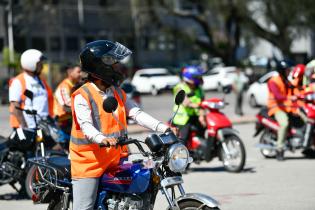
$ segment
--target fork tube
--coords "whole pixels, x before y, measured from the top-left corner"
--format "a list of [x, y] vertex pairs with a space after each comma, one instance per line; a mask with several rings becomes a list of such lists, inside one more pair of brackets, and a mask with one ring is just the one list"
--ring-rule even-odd
[[45, 157], [45, 152], [44, 143], [42, 142], [40, 142], [41, 152], [42, 157]]
[[185, 195], [186, 194], [184, 189], [182, 185], [180, 183], [178, 186], [179, 192], [180, 190], [181, 195]]
[[174, 206], [174, 204], [166, 188], [163, 187], [161, 190], [162, 192], [162, 194], [164, 194], [168, 202], [170, 207], [171, 207], [172, 210]]

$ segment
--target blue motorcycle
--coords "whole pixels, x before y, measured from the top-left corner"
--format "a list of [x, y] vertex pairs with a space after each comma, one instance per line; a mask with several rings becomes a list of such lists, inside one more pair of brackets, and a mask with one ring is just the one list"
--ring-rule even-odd
[[[120, 164], [115, 170], [105, 172], [100, 179], [100, 185], [98, 191], [98, 195], [94, 209], [99, 210], [153, 210], [157, 194], [160, 190], [165, 197], [169, 205], [168, 210], [192, 210], [196, 209], [209, 210], [219, 209], [218, 202], [209, 196], [197, 193], [186, 193], [183, 187], [183, 181], [181, 173], [184, 172], [188, 164], [192, 162], [187, 149], [178, 139], [173, 132], [170, 131], [163, 134], [152, 134], [147, 137], [144, 142], [135, 139], [124, 137], [120, 138], [118, 142], [119, 146], [133, 144], [137, 147], [144, 158], [140, 160], [136, 160], [131, 163]], [[55, 157], [51, 158], [36, 158], [29, 161], [37, 167], [37, 173], [38, 177], [36, 185], [33, 189], [37, 189], [33, 197], [33, 201], [39, 203], [49, 203], [48, 210], [68, 210], [72, 209], [72, 191], [70, 171], [70, 161], [63, 157]], [[104, 106], [105, 111], [110, 112], [116, 109], [117, 103], [113, 97], [109, 97], [103, 102], [110, 107]], [[181, 93], [176, 97], [175, 101], [178, 106], [181, 103], [185, 94]], [[150, 151], [145, 151], [141, 143], [146, 145]]]

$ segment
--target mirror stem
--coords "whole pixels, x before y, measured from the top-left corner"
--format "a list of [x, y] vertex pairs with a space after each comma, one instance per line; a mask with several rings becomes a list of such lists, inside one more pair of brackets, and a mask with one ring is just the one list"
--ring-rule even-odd
[[171, 119], [170, 126], [174, 125], [173, 124], [173, 121], [179, 109], [180, 105], [178, 105], [177, 108], [176, 112], [174, 113]]

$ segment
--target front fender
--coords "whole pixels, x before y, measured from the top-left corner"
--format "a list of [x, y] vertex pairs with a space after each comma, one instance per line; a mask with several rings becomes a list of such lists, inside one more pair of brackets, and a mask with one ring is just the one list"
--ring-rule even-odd
[[219, 206], [219, 203], [214, 199], [209, 196], [205, 195], [206, 194], [194, 193], [188, 193], [176, 199], [176, 201], [178, 205], [182, 202], [189, 200], [193, 200], [202, 203], [210, 208], [215, 208]]
[[222, 128], [224, 129], [220, 129], [217, 133], [217, 138], [221, 141], [223, 141], [225, 136], [232, 135], [234, 135], [239, 136], [239, 132], [236, 130], [232, 128]]

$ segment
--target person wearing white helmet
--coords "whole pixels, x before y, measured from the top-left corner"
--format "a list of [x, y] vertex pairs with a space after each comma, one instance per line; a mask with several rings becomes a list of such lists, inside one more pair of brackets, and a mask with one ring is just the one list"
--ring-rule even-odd
[[[53, 96], [52, 91], [44, 79], [40, 78], [41, 73], [43, 68], [43, 62], [45, 59], [42, 52], [38, 50], [34, 49], [29, 49], [24, 52], [21, 56], [21, 65], [23, 72], [18, 75], [10, 81], [9, 90], [10, 112], [10, 124], [11, 126], [18, 135], [11, 135], [11, 137], [17, 136], [20, 138], [24, 136], [18, 131], [22, 131], [29, 130], [35, 128], [35, 122], [33, 116], [26, 114], [17, 108], [31, 109], [31, 108], [37, 111], [38, 115], [42, 117], [46, 117], [53, 114]], [[26, 89], [33, 93], [33, 100], [27, 98], [24, 94]]]

